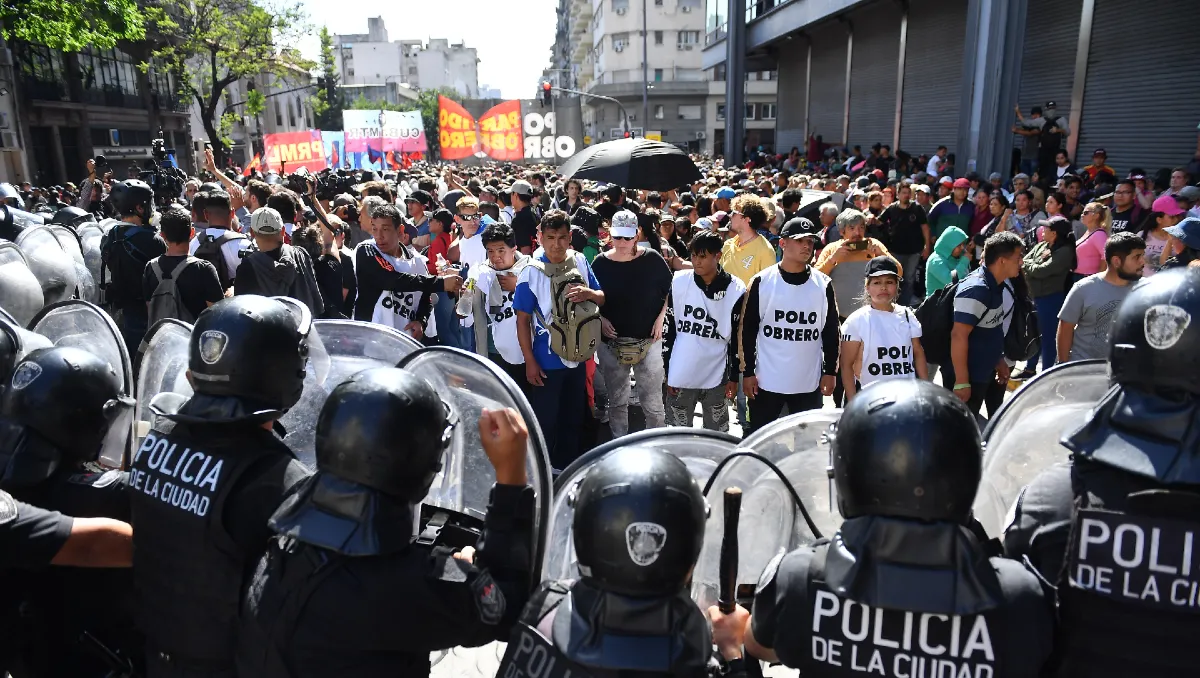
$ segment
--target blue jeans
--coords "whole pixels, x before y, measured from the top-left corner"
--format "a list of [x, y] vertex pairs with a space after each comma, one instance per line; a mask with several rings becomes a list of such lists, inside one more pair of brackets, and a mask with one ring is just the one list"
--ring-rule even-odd
[[587, 406], [586, 369], [581, 365], [574, 368], [543, 370], [546, 376], [543, 380], [543, 386], [529, 386], [528, 398], [548, 449], [552, 467], [560, 471], [564, 469], [580, 455], [579, 438]]
[[436, 319], [437, 331], [437, 338], [440, 345], [464, 349], [473, 352], [475, 347], [473, 337], [469, 344], [464, 342], [462, 328], [455, 311], [456, 300], [449, 294], [445, 292], [437, 292], [437, 302], [433, 310]]
[[[1038, 323], [1041, 336], [1039, 352], [1043, 370], [1048, 369], [1055, 364], [1057, 356], [1056, 337], [1059, 321], [1058, 316], [1065, 300], [1066, 292], [1058, 292], [1033, 298], [1038, 316]], [[1031, 365], [1036, 363], [1039, 356], [1035, 355], [1030, 361]]]
[[1019, 169], [1021, 173], [1024, 173], [1031, 177], [1038, 169], [1038, 161], [1036, 157], [1031, 159], [1022, 159], [1019, 164]]
[[[899, 297], [899, 304], [912, 307], [915, 301], [914, 292], [914, 286], [917, 280], [917, 272], [920, 266], [921, 258], [921, 253], [893, 255], [901, 265], [903, 277], [900, 284]], [[838, 383], [840, 384], [840, 377]]]

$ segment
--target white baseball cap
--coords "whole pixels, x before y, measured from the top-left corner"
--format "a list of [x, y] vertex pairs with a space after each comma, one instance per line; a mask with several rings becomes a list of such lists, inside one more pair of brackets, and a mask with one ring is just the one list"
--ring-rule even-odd
[[615, 213], [611, 221], [609, 232], [613, 237], [624, 238], [637, 237], [638, 231], [638, 223], [637, 216], [632, 212], [628, 210], [622, 210]]
[[251, 229], [256, 233], [267, 235], [277, 234], [283, 231], [284, 226], [282, 218], [278, 211], [269, 207], [261, 207], [253, 212], [251, 219]]

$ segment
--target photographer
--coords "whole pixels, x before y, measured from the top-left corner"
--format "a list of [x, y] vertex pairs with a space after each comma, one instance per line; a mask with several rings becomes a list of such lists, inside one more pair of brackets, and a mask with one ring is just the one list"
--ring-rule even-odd
[[89, 176], [80, 184], [80, 196], [75, 206], [92, 213], [102, 212], [102, 203], [105, 197], [104, 190], [104, 183], [100, 178], [112, 174], [103, 156], [97, 156], [96, 159], [89, 159], [86, 164]]
[[353, 248], [372, 237], [362, 226], [362, 209], [356, 199], [351, 194], [343, 193], [336, 196], [333, 202], [334, 214], [344, 222], [349, 230], [347, 237], [349, 247]]

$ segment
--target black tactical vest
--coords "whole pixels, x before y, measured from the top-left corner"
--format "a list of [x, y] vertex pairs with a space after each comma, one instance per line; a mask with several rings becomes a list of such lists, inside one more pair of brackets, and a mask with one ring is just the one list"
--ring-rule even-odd
[[[1044, 608], [1037, 612], [1048, 618], [1049, 610], [1035, 577], [1017, 563], [997, 558], [989, 559], [999, 578], [1005, 603], [980, 613], [967, 615], [912, 612], [874, 607], [837, 596], [825, 582], [825, 544], [791, 553], [782, 560], [775, 576], [779, 594], [797, 603], [778, 607], [776, 654], [785, 665], [797, 669], [807, 678], [834, 676], [857, 678], [873, 675], [925, 677], [966, 676], [973, 678], [1019, 678], [1037, 676], [1050, 648], [1049, 623], [1045, 624], [1045, 637], [1034, 640], [1026, 631], [1027, 618], [1036, 605]], [[905, 582], [895, 580], [894, 585], [905, 586]], [[788, 643], [777, 642], [786, 635]]]
[[200, 669], [216, 669], [232, 666], [242, 588], [250, 566], [262, 551], [248, 552], [239, 547], [224, 527], [225, 510], [233, 491], [248, 473], [265, 473], [270, 461], [291, 456], [285, 445], [268, 432], [252, 424], [211, 424], [189, 425], [168, 423], [152, 431], [135, 454], [129, 480], [134, 531], [135, 614], [139, 626], [147, 635], [148, 648], [169, 664]]
[[1077, 464], [1072, 470], [1075, 507], [1065, 564], [1058, 583], [1062, 664], [1058, 675], [1096, 678], [1136, 676], [1195, 676], [1200, 670], [1200, 522], [1200, 488], [1193, 486], [1155, 487], [1150, 481], [1089, 464]]

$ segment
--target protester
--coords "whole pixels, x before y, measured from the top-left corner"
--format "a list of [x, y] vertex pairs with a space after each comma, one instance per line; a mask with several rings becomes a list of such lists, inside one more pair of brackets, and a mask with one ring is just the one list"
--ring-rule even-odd
[[324, 305], [311, 260], [308, 253], [283, 242], [284, 222], [278, 211], [270, 207], [265, 207], [253, 213], [251, 228], [258, 249], [244, 258], [236, 271], [234, 291], [236, 295], [255, 294], [265, 296], [287, 296], [299, 301], [308, 307], [314, 317], [323, 317]]
[[[825, 247], [816, 262], [815, 268], [831, 278], [836, 296], [838, 313], [844, 317], [858, 309], [862, 304], [862, 293], [866, 266], [873, 258], [882, 256], [894, 259], [883, 243], [866, 235], [866, 215], [857, 210], [849, 209], [838, 215], [836, 222], [841, 238]], [[904, 267], [899, 267], [902, 275]]]
[[1104, 272], [1108, 258], [1106, 252], [1106, 243], [1110, 234], [1112, 219], [1109, 209], [1101, 203], [1094, 202], [1087, 205], [1080, 216], [1087, 230], [1076, 242], [1076, 267], [1074, 271], [1074, 281], [1077, 282], [1088, 276]]
[[1200, 257], [1200, 219], [1190, 217], [1181, 221], [1177, 224], [1164, 230], [1170, 237], [1170, 244], [1168, 250], [1171, 254], [1170, 258], [1164, 262], [1162, 268], [1166, 269], [1186, 266], [1195, 267], [1199, 265]]
[[759, 232], [767, 222], [767, 213], [760, 198], [749, 193], [733, 198], [732, 209], [729, 213], [729, 222], [730, 232], [734, 235], [724, 243], [720, 262], [721, 268], [748, 284], [755, 275], [776, 263], [775, 252], [769, 241]]
[[[1059, 314], [1068, 289], [1073, 281], [1070, 275], [1076, 266], [1076, 252], [1071, 224], [1065, 217], [1057, 216], [1042, 221], [1037, 226], [1043, 229], [1043, 240], [1035, 244], [1023, 259], [1023, 270], [1038, 316], [1038, 325], [1041, 337], [1039, 353], [1043, 370], [1048, 369], [1057, 362], [1057, 344], [1055, 339]], [[1013, 379], [1029, 378], [1033, 370], [1025, 369], [1013, 375]], [[1036, 364], [1038, 355], [1028, 362], [1031, 366]]]
[[513, 182], [510, 191], [512, 207], [514, 212], [511, 222], [520, 252], [527, 255], [532, 254], [538, 233], [538, 227], [537, 218], [533, 211], [532, 199], [534, 194], [532, 186], [527, 181], [520, 180]]
[[932, 253], [933, 239], [926, 212], [916, 203], [912, 202], [913, 191], [911, 185], [901, 185], [898, 189], [898, 201], [888, 206], [883, 212], [880, 220], [884, 231], [889, 235], [889, 248], [893, 257], [899, 262], [900, 268], [909, 273], [902, 278], [899, 301], [901, 305], [911, 305], [914, 300], [914, 286], [916, 282], [916, 272], [922, 259], [927, 259]]
[[850, 314], [843, 324], [840, 348], [840, 376], [848, 403], [860, 389], [878, 381], [908, 378], [928, 379], [927, 366], [920, 338], [922, 334], [921, 325], [910, 309], [896, 303], [899, 297], [900, 269], [894, 259], [882, 255], [868, 262], [862, 295], [863, 303], [859, 309]]
[[505, 372], [524, 391], [528, 391], [530, 385], [526, 378], [523, 352], [517, 336], [517, 319], [513, 304], [518, 277], [529, 260], [516, 249], [515, 236], [510, 225], [489, 220], [480, 236], [487, 254], [487, 260], [479, 265], [476, 282], [479, 293], [475, 306], [474, 323], [477, 353], [485, 354]]
[[[960, 178], [952, 182], [952, 188], [950, 194], [938, 200], [929, 211], [929, 220], [932, 238], [937, 239], [948, 227], [957, 227], [965, 233], [969, 231], [975, 212], [975, 205], [966, 199], [969, 188], [969, 182], [965, 179]], [[941, 185], [946, 186], [944, 181]]]
[[1058, 316], [1059, 322], [1057, 333], [1057, 358], [1059, 362], [1097, 358], [1106, 358], [1109, 354], [1109, 336], [1117, 309], [1135, 283], [1142, 278], [1144, 266], [1145, 242], [1138, 236], [1128, 233], [1120, 233], [1107, 240], [1105, 250], [1106, 267], [1101, 272], [1085, 277], [1074, 285], [1068, 293]]
[[172, 318], [191, 323], [208, 307], [225, 297], [216, 270], [211, 263], [188, 255], [188, 247], [194, 233], [188, 213], [176, 207], [161, 214], [159, 225], [161, 235], [166, 244], [166, 252], [148, 263], [143, 278], [143, 293], [147, 300], [149, 327], [165, 318]]

